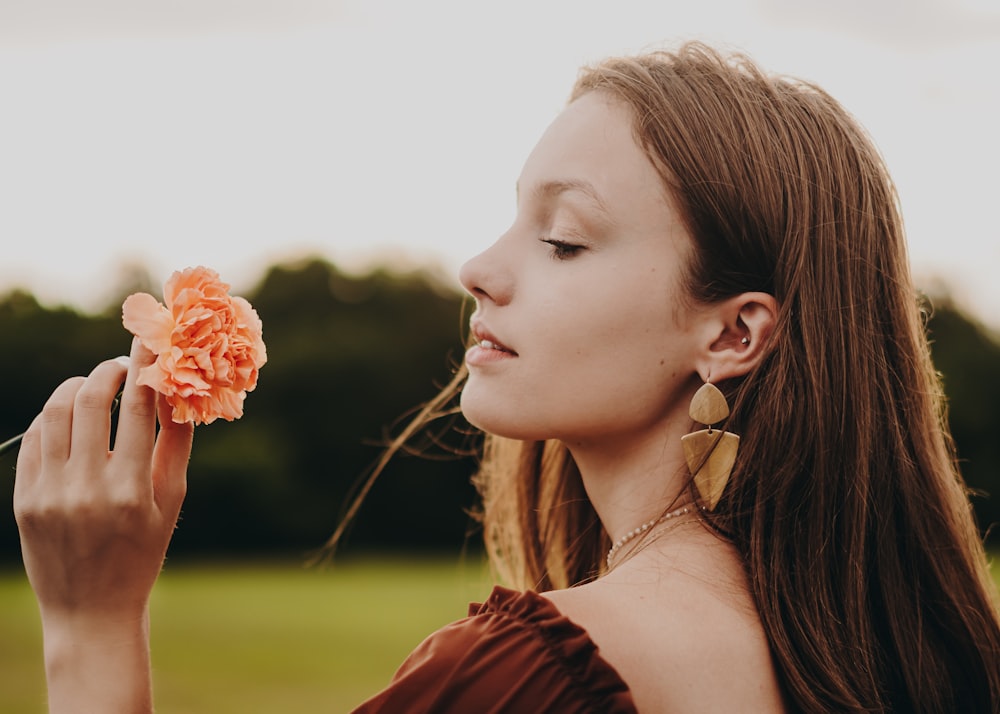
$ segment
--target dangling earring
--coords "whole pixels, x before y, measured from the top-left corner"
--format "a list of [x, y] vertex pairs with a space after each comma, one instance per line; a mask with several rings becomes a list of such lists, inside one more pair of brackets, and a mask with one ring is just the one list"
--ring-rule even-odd
[[718, 388], [706, 381], [692, 398], [689, 413], [694, 421], [708, 426], [708, 428], [682, 436], [682, 443], [688, 467], [694, 477], [695, 484], [706, 508], [711, 511], [715, 508], [725, 488], [732, 470], [738, 450], [739, 435], [722, 430], [713, 430], [711, 426], [726, 419], [730, 412], [726, 399]]

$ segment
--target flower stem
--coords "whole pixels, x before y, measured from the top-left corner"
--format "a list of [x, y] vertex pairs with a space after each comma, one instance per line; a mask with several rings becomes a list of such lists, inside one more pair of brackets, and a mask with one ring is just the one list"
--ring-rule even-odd
[[0, 457], [13, 450], [19, 445], [25, 433], [22, 433], [0, 444]]

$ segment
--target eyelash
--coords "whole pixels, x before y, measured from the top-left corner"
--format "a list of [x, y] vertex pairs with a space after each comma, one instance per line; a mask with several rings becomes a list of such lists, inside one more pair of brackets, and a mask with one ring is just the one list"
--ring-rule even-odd
[[549, 244], [552, 248], [550, 255], [554, 260], [566, 260], [574, 256], [585, 247], [581, 245], [568, 243], [550, 238], [539, 239], [544, 243]]

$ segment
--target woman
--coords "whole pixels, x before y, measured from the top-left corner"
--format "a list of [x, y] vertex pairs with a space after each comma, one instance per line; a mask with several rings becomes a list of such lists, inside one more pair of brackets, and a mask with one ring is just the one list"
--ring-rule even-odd
[[[508, 233], [462, 268], [462, 283], [476, 301], [466, 370], [436, 404], [460, 387], [463, 413], [488, 434], [479, 482], [489, 554], [514, 591], [500, 588], [473, 615], [430, 636], [363, 711], [1000, 711], [1000, 622], [984, 555], [957, 470], [907, 261], [894, 190], [878, 155], [850, 117], [819, 88], [764, 76], [746, 59], [728, 60], [695, 43], [675, 52], [612, 60], [582, 72], [570, 102], [530, 154], [518, 182], [518, 214]], [[108, 407], [127, 368], [113, 360], [57, 389], [21, 445], [15, 499], [28, 573], [41, 605], [52, 711], [150, 709], [146, 604], [180, 507], [191, 432], [168, 421], [153, 442], [153, 397], [133, 381], [150, 354], [136, 347], [128, 370], [116, 451], [107, 457]]]

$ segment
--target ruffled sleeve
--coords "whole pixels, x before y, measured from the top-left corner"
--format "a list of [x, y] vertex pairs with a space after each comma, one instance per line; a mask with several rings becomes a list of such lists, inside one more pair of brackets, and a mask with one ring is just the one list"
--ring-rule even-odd
[[386, 689], [356, 709], [356, 713], [434, 712], [460, 714], [534, 712], [635, 714], [636, 710], [627, 686], [610, 664], [602, 658], [586, 631], [568, 619], [548, 600], [533, 592], [520, 592], [496, 586], [485, 604], [470, 606], [470, 616], [445, 627], [428, 637], [403, 663]]

